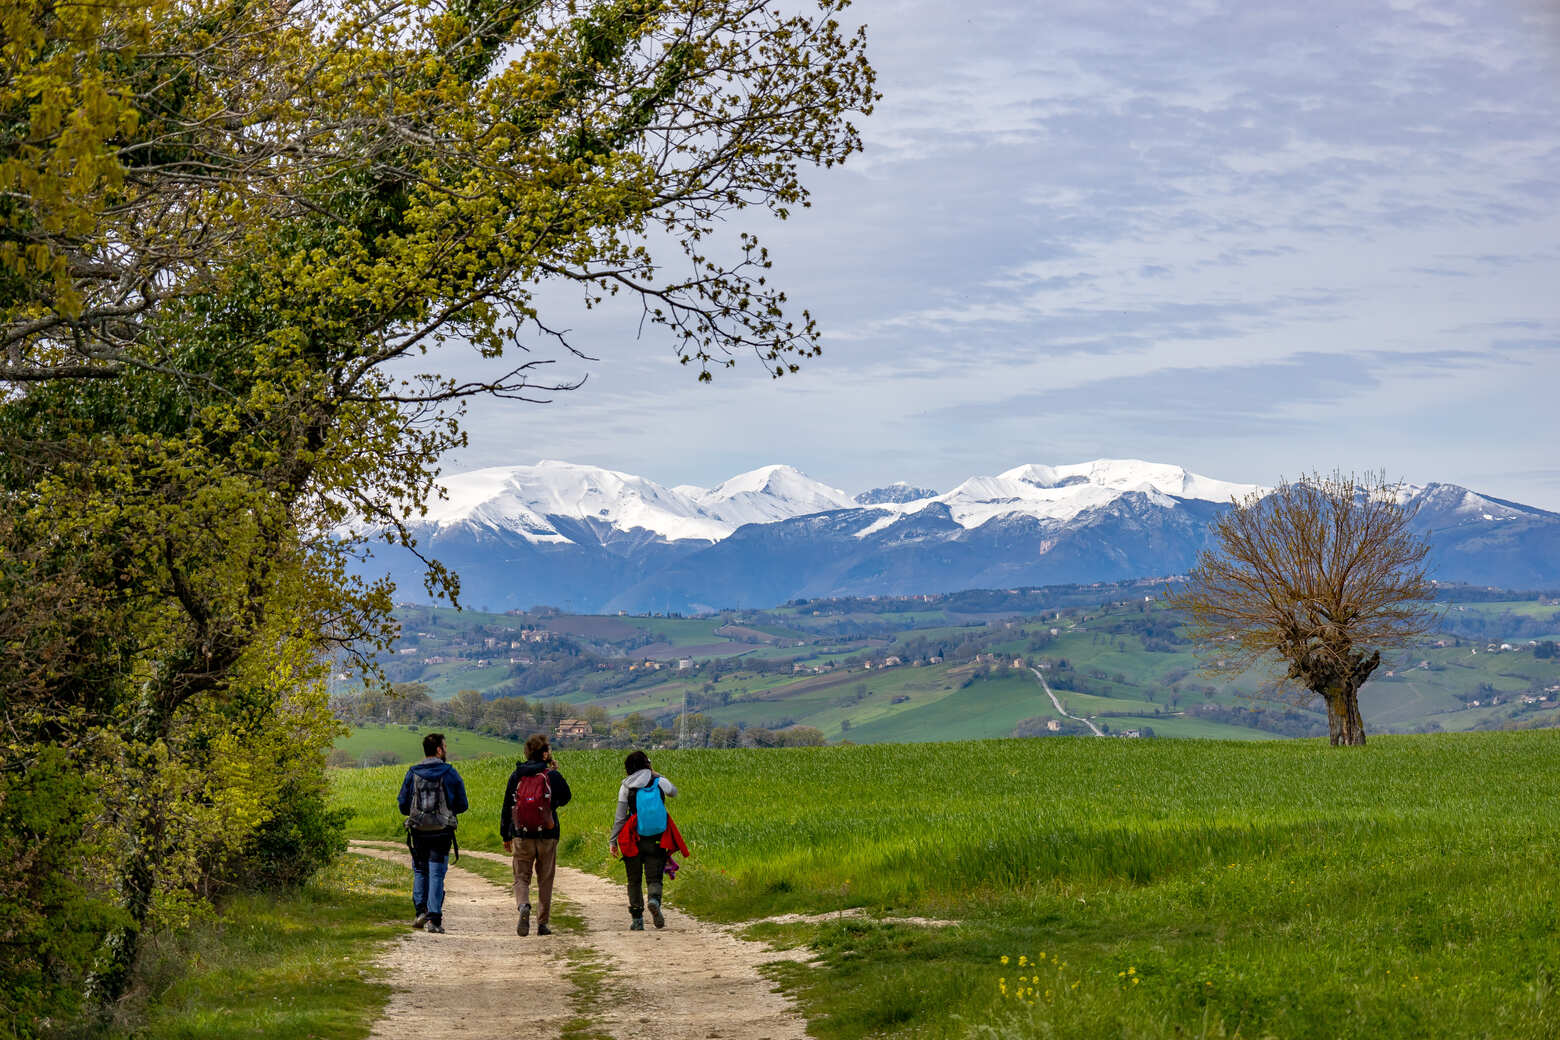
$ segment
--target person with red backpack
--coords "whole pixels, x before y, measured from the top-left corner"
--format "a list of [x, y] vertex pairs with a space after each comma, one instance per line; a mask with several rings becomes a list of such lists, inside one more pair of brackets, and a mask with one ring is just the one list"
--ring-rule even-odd
[[537, 935], [551, 935], [549, 926], [551, 898], [556, 868], [556, 855], [560, 832], [556, 810], [570, 802], [571, 790], [552, 757], [547, 736], [537, 733], [528, 738], [524, 747], [526, 757], [508, 778], [500, 825], [505, 851], [512, 854], [513, 891], [519, 916], [516, 931], [521, 936], [529, 935], [532, 910], [530, 891], [533, 868], [538, 890]]
[[[643, 913], [647, 906], [656, 929], [664, 927], [665, 921], [662, 909], [663, 879], [670, 846], [687, 853], [666, 809], [665, 799], [677, 796], [677, 789], [670, 780], [654, 772], [645, 751], [635, 750], [625, 758], [626, 777], [620, 786], [610, 841], [610, 852], [615, 855], [622, 853], [627, 875], [629, 907], [631, 916], [630, 930], [644, 930]], [[649, 898], [642, 900], [641, 877]], [[673, 836], [675, 842], [663, 840]]]

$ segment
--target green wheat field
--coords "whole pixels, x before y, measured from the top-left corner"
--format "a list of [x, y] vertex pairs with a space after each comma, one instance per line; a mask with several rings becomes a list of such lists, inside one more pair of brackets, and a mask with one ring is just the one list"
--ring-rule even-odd
[[[861, 908], [867, 916], [752, 928], [771, 943], [812, 947], [815, 963], [776, 965], [775, 978], [798, 999], [816, 1036], [1165, 1037], [1560, 1037], [1560, 778], [1560, 732], [1532, 731], [1375, 737], [1365, 749], [1334, 749], [1318, 742], [1139, 741], [1062, 739], [756, 750], [663, 751], [651, 757], [683, 792], [670, 806], [695, 855], [668, 889], [670, 904], [709, 919], [733, 921]], [[610, 875], [606, 846], [622, 752], [558, 752], [576, 800], [561, 812], [564, 862]], [[338, 801], [355, 810], [354, 835], [397, 840], [402, 832], [393, 799], [404, 767], [333, 771]], [[496, 849], [499, 805], [511, 759], [457, 759], [473, 802], [459, 830], [463, 847]], [[899, 922], [904, 915], [937, 919], [942, 925]]]

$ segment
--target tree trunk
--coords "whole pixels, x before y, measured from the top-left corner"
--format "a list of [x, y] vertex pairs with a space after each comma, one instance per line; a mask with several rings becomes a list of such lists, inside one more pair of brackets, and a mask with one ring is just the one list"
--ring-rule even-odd
[[156, 881], [152, 854], [144, 842], [139, 841], [127, 864], [122, 868], [118, 882], [126, 920], [108, 933], [99, 949], [97, 962], [86, 982], [87, 994], [99, 1013], [107, 1016], [111, 1008], [128, 990], [139, 949], [143, 929], [150, 916]]
[[1347, 683], [1322, 692], [1328, 711], [1330, 743], [1334, 746], [1364, 746], [1366, 742], [1365, 730], [1358, 706], [1358, 685]]
[[166, 825], [165, 808], [155, 796], [159, 789], [157, 745], [166, 739], [173, 712], [148, 695], [127, 734], [139, 756], [131, 760], [125, 780], [136, 787], [125, 824], [127, 839], [134, 844], [119, 868], [115, 880], [124, 919], [105, 935], [97, 954], [97, 960], [84, 988], [98, 1013], [106, 1017], [129, 989], [144, 930], [151, 916], [159, 878], [159, 860], [163, 851]]

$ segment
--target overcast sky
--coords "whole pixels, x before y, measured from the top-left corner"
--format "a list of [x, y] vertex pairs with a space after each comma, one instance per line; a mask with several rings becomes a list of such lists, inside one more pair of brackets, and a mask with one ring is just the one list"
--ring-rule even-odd
[[756, 214], [746, 224], [773, 247], [779, 281], [823, 326], [825, 356], [779, 382], [749, 364], [700, 386], [674, 359], [671, 341], [620, 313], [577, 324], [582, 345], [601, 359], [571, 366], [588, 384], [546, 406], [485, 402], [470, 414], [471, 447], [446, 460], [446, 472], [555, 458], [624, 470], [670, 484], [712, 485], [738, 472], [781, 461], [851, 492], [901, 479], [945, 491], [964, 478], [1021, 465], [1122, 457], [1174, 463], [1220, 479], [1264, 484], [1308, 470], [1385, 470], [1391, 478], [1462, 483], [1483, 492], [1560, 511], [1560, 20], [1548, 0], [1397, 2], [1258, 0], [1152, 3], [913, 0], [857, 0], [885, 98], [862, 126], [867, 150], [841, 169], [812, 172], [813, 206], [781, 225]]

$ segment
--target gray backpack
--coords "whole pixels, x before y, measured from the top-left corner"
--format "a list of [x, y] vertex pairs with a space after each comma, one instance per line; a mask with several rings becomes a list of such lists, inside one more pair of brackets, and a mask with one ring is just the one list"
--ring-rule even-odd
[[456, 827], [457, 817], [448, 807], [442, 778], [430, 780], [415, 771], [412, 776], [411, 809], [406, 820], [407, 830], [426, 831], [438, 831]]

